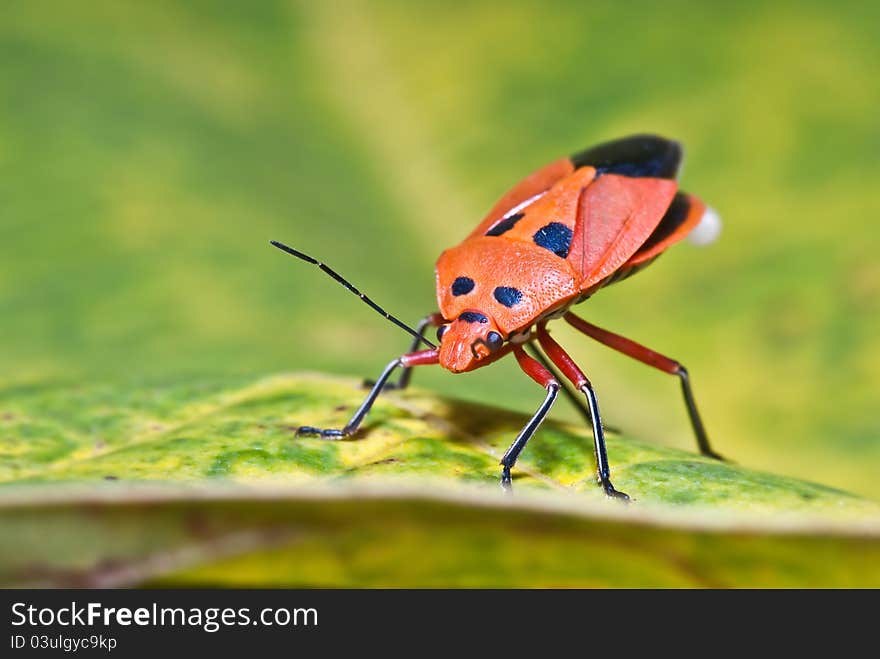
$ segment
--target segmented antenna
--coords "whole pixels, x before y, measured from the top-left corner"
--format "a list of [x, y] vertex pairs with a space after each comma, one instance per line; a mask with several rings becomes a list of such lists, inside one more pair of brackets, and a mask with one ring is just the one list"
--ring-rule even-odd
[[415, 330], [384, 310], [377, 304], [332, 269], [323, 263], [278, 241], [272, 240], [270, 244], [287, 253], [309, 263], [317, 266], [323, 271], [351, 292], [357, 296], [364, 302], [381, 315], [419, 340], [434, 350], [437, 346], [426, 339]]

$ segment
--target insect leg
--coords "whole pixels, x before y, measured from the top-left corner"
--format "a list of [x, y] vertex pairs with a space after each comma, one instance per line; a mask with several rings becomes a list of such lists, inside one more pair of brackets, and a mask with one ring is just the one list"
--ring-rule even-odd
[[538, 347], [532, 343], [526, 344], [529, 353], [545, 367], [556, 379], [560, 381], [561, 389], [564, 395], [578, 411], [587, 423], [592, 423], [589, 408], [580, 397], [576, 395], [575, 391], [561, 378], [559, 373], [550, 361]]
[[390, 361], [372, 387], [366, 398], [346, 425], [341, 429], [322, 429], [306, 426], [298, 428], [296, 432], [296, 436], [315, 436], [327, 439], [340, 439], [348, 436], [356, 432], [382, 390], [385, 384], [395, 370], [399, 367], [409, 368], [413, 366], [437, 364], [439, 360], [439, 349], [432, 349], [419, 352], [408, 353]]
[[[436, 312], [427, 316], [420, 321], [416, 327], [419, 336], [423, 336], [428, 327], [438, 327], [443, 324], [443, 319], [440, 313]], [[412, 373], [412, 366], [404, 366], [397, 382], [392, 388], [400, 390], [406, 389], [409, 384]], [[413, 352], [417, 351], [421, 341], [417, 338], [414, 338], [408, 352]]]
[[538, 409], [505, 453], [501, 460], [502, 470], [501, 486], [507, 490], [511, 490], [511, 475], [510, 471], [524, 447], [537, 430], [552, 406], [557, 396], [560, 385], [550, 372], [537, 361], [527, 355], [521, 346], [516, 346], [513, 351], [519, 364], [523, 371], [539, 384], [547, 389], [547, 395]]
[[631, 340], [593, 325], [569, 312], [564, 317], [567, 322], [580, 331], [603, 344], [643, 363], [680, 378], [682, 392], [699, 449], [702, 455], [720, 460], [725, 459], [712, 449], [703, 423], [696, 405], [687, 370], [678, 362], [651, 350]]
[[588, 379], [581, 370], [559, 344], [552, 339], [543, 323], [537, 327], [537, 336], [542, 347], [552, 362], [556, 364], [564, 374], [586, 397], [591, 415], [595, 454], [597, 462], [598, 478], [607, 496], [629, 499], [627, 495], [615, 489], [610, 479], [610, 472], [604, 438], [604, 432], [595, 393]]
[[[421, 342], [421, 338], [429, 327], [437, 327], [443, 324], [443, 318], [437, 311], [425, 317], [417, 324], [416, 329], [418, 337], [414, 337], [412, 342], [409, 348], [409, 352], [416, 352]], [[397, 383], [386, 383], [384, 390], [402, 390], [408, 387], [411, 377], [412, 366], [404, 366]], [[362, 385], [367, 388], [372, 388], [376, 381], [365, 379]]]

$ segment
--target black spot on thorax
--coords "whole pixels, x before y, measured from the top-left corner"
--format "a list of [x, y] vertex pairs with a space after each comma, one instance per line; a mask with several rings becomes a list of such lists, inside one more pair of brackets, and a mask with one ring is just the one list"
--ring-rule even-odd
[[462, 276], [455, 279], [451, 287], [452, 296], [459, 296], [468, 294], [474, 289], [475, 283], [471, 278]]

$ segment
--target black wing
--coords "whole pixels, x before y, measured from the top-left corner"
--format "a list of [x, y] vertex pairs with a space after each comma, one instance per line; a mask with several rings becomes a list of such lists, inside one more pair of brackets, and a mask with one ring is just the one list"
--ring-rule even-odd
[[598, 174], [611, 173], [629, 177], [645, 177], [671, 179], [676, 179], [682, 160], [683, 152], [681, 145], [677, 142], [653, 135], [635, 135], [597, 145], [570, 157], [575, 169], [586, 166], [591, 166], [597, 169]]

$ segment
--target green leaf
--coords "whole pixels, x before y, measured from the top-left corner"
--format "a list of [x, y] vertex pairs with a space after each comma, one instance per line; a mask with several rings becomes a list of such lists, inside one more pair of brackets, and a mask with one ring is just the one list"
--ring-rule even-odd
[[838, 490], [611, 435], [607, 442], [615, 484], [636, 500], [630, 505], [606, 499], [597, 482], [588, 429], [546, 421], [517, 464], [512, 496], [500, 493], [498, 459], [526, 419], [523, 415], [437, 397], [421, 391], [383, 393], [358, 437], [340, 442], [294, 436], [297, 425], [341, 426], [366, 393], [355, 382], [315, 375], [290, 375], [226, 384], [185, 383], [123, 392], [113, 387], [22, 387], [0, 391], [0, 582], [6, 585], [253, 585], [394, 586], [491, 585], [736, 586], [880, 585], [880, 505]]

